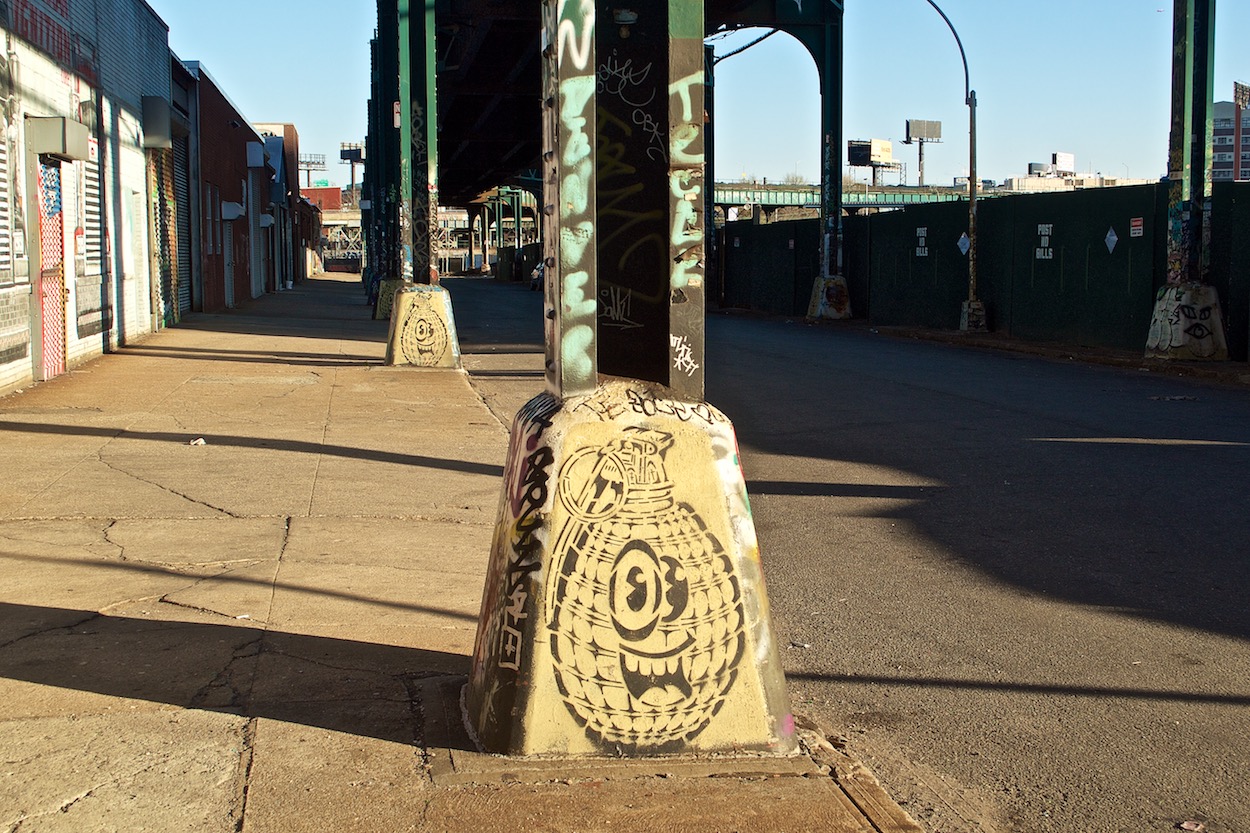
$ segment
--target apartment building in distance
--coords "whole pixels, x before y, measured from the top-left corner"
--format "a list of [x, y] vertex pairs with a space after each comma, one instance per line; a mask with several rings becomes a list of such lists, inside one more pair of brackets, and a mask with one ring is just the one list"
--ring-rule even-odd
[[1213, 117], [1213, 152], [1212, 181], [1250, 181], [1250, 110], [1239, 106], [1234, 102], [1225, 101], [1215, 103]]

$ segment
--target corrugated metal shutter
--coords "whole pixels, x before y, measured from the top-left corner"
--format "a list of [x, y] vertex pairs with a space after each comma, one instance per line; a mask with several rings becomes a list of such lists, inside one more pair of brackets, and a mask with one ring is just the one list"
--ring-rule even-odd
[[159, 280], [160, 303], [162, 326], [169, 326], [177, 322], [176, 300], [173, 294], [174, 271], [173, 262], [176, 250], [176, 230], [173, 223], [173, 210], [172, 153], [162, 149], [149, 149], [148, 154], [149, 189], [155, 249], [153, 256], [157, 273], [153, 280]]
[[0, 283], [8, 283], [12, 276], [12, 214], [10, 205], [8, 143], [7, 138], [0, 136]]
[[100, 177], [100, 167], [98, 162], [86, 161], [84, 165], [84, 181], [85, 185], [84, 212], [86, 275], [101, 275], [103, 270], [103, 250], [102, 199]]
[[192, 303], [192, 270], [190, 210], [189, 155], [189, 140], [185, 138], [174, 138], [174, 182], [176, 214], [178, 308], [180, 315], [190, 311]]
[[265, 245], [266, 237], [260, 226], [262, 207], [260, 192], [260, 174], [254, 169], [249, 171], [248, 206], [248, 226], [249, 264], [252, 296], [257, 297], [264, 293], [268, 251]]

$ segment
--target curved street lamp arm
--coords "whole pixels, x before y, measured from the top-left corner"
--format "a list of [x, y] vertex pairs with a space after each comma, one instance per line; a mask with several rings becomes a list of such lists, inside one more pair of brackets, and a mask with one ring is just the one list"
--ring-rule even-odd
[[938, 13], [946, 24], [954, 37], [960, 52], [962, 62], [965, 75], [965, 85], [966, 103], [970, 102], [971, 96], [970, 79], [968, 65], [965, 51], [960, 38], [951, 21], [934, 0], [926, 0]]

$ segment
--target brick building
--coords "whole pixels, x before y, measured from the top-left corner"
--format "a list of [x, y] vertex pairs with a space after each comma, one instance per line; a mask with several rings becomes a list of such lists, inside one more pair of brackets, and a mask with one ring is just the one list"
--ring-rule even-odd
[[[175, 89], [185, 88], [188, 113], [188, 177], [193, 198], [187, 202], [195, 211], [194, 237], [198, 237], [197, 251], [192, 253], [193, 307], [210, 312], [235, 306], [239, 301], [259, 296], [274, 288], [271, 236], [265, 219], [271, 199], [270, 188], [273, 171], [264, 154], [264, 137], [252, 127], [199, 61], [182, 61], [182, 73], [175, 67]], [[175, 113], [179, 115], [180, 105], [175, 103]]]
[[343, 190], [335, 185], [334, 187], [317, 187], [304, 189], [303, 193], [306, 198], [323, 212], [328, 211], [338, 211], [343, 209]]
[[1250, 180], [1250, 110], [1239, 107], [1233, 102], [1215, 102], [1213, 116], [1213, 148], [1212, 179], [1216, 181], [1241, 180]]
[[59, 374], [78, 363], [176, 322], [194, 310], [216, 311], [303, 279], [313, 267], [321, 233], [318, 209], [300, 197], [297, 177], [298, 135], [293, 125], [253, 127], [199, 62], [180, 60], [168, 50], [168, 27], [143, 0], [0, 0], [0, 289], [0, 394]]

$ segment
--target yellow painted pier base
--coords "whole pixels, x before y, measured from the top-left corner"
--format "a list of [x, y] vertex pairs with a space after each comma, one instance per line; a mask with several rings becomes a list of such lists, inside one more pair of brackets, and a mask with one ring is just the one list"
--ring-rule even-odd
[[769, 616], [759, 552], [731, 422], [711, 405], [676, 400], [666, 387], [633, 380], [606, 380], [591, 395], [561, 400], [545, 393], [530, 401], [515, 419], [465, 704], [467, 722], [485, 751], [512, 755], [635, 756], [747, 751], [786, 754], [796, 751], [793, 721]]
[[390, 319], [393, 308], [395, 293], [405, 287], [414, 285], [401, 279], [388, 279], [380, 282], [373, 316], [374, 320]]
[[460, 368], [461, 364], [458, 340], [450, 296], [446, 290], [438, 286], [407, 284], [394, 293], [385, 363], [389, 366], [406, 365], [445, 368]]

